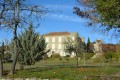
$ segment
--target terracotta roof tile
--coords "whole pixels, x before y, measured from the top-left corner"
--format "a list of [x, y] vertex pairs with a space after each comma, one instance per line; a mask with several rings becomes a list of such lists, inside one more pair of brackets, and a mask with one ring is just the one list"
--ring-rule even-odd
[[43, 36], [52, 36], [65, 35], [70, 35], [70, 33], [68, 32], [50, 32], [52, 33], [48, 33]]
[[100, 40], [96, 40], [96, 42], [103, 42]]

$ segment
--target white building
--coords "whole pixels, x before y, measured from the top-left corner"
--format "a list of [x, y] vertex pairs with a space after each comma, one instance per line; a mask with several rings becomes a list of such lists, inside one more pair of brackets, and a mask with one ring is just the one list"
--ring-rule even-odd
[[[50, 32], [52, 33], [48, 33], [42, 36], [46, 37], [45, 38], [45, 40], [47, 44], [47, 49], [50, 49], [50, 52], [48, 54], [49, 58], [52, 54], [56, 54], [54, 53], [59, 54], [61, 55], [59, 56], [66, 56], [67, 54], [65, 51], [65, 44], [64, 43], [66, 38], [70, 37], [74, 42], [77, 36], [78, 38], [78, 33], [74, 32], [70, 33], [71, 32]], [[72, 56], [75, 56], [75, 53], [72, 53]]]

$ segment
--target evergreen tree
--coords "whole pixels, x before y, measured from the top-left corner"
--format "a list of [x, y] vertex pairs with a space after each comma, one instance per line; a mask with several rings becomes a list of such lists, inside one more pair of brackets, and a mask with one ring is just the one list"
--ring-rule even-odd
[[[3, 29], [3, 30], [7, 28], [7, 30], [10, 29], [14, 29], [12, 30], [13, 32], [13, 36], [14, 40], [13, 38], [14, 44], [14, 54], [13, 61], [10, 74], [14, 74], [15, 73], [15, 69], [18, 57], [19, 56], [17, 50], [18, 52], [17, 42], [18, 41], [17, 38], [18, 40], [17, 32], [18, 34], [17, 30], [18, 28], [22, 28], [20, 27], [26, 25], [27, 22], [28, 24], [29, 20], [34, 20], [37, 25], [37, 21], [38, 23], [39, 24], [38, 20], [39, 22], [40, 20], [42, 15], [46, 14], [49, 11], [46, 8], [33, 4], [33, 2], [29, 3], [29, 0], [0, 0], [0, 30]], [[33, 1], [35, 0], [30, 0]]]
[[91, 41], [90, 43], [90, 38], [88, 36], [87, 45], [87, 50], [86, 48], [87, 52], [88, 54], [90, 51], [90, 47]]
[[18, 42], [17, 40], [18, 45], [17, 43], [19, 55], [18, 60], [20, 64], [20, 68], [23, 69], [25, 65], [31, 65], [35, 64], [35, 61], [37, 61], [41, 59], [41, 57], [42, 59], [45, 54], [46, 56], [46, 53], [50, 50], [47, 50], [45, 49], [47, 44], [46, 44], [44, 39], [42, 35], [41, 38], [38, 33], [35, 33], [35, 30], [33, 28], [32, 22], [26, 31], [25, 29], [25, 32], [22, 32], [22, 34], [18, 36]]

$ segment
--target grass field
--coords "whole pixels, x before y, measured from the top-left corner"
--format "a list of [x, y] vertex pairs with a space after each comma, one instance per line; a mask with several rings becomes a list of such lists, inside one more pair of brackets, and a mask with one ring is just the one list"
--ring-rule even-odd
[[116, 67], [78, 67], [80, 68], [72, 67], [55, 67], [57, 68], [49, 67], [39, 68], [41, 67], [37, 68], [34, 68], [25, 70], [21, 70], [17, 71], [18, 72], [14, 75], [9, 77], [20, 78], [29, 78], [27, 77], [31, 78], [33, 77], [45, 79], [55, 79], [70, 80], [102, 80], [100, 79], [104, 80], [102, 79], [107, 80], [119, 80], [120, 78], [120, 68]]
[[[17, 64], [17, 69], [16, 74], [12, 76], [6, 75], [5, 74], [5, 78], [32, 78], [34, 77], [44, 79], [53, 79], [70, 80], [120, 80], [120, 65], [117, 63], [92, 63], [88, 60], [87, 60], [85, 65], [83, 60], [82, 59], [79, 63], [79, 67], [76, 66], [76, 60], [74, 57], [73, 59], [67, 60], [52, 59], [52, 60], [50, 59], [43, 61], [38, 62], [34, 65], [29, 66], [25, 66], [25, 70], [19, 70], [19, 64]], [[11, 63], [10, 65], [10, 63], [6, 63], [5, 65], [4, 63], [4, 70], [10, 70]]]

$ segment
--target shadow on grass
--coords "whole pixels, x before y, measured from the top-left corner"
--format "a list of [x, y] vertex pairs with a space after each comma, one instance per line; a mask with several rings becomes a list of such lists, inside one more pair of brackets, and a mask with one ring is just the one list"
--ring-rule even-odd
[[[85, 66], [80, 66], [76, 67], [78, 66], [71, 64], [56, 64], [58, 65], [54, 64], [56, 65], [46, 65], [43, 67], [38, 67], [25, 69], [23, 71], [36, 72], [40, 72], [50, 70], [62, 68], [102, 68], [106, 66], [87, 66], [89, 65]], [[120, 67], [118, 66], [111, 66], [114, 67]]]
[[39, 67], [24, 69], [29, 71], [32, 72], [40, 72], [54, 69], [61, 68], [102, 68], [107, 67], [116, 68], [120, 68], [120, 65], [103, 65], [105, 66], [101, 65], [83, 65], [85, 66], [81, 65], [77, 67], [77, 65], [75, 64], [56, 64], [52, 65], [54, 64], [50, 65], [50, 64], [47, 65], [47, 64], [43, 66], [45, 67]]

